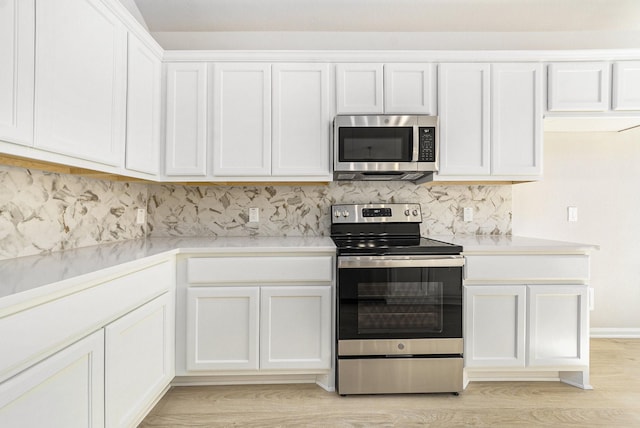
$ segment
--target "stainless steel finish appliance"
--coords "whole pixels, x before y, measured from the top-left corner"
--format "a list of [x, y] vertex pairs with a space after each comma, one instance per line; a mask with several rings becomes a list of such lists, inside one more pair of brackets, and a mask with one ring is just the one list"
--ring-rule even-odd
[[367, 204], [363, 205], [333, 205], [331, 235], [337, 247], [337, 332], [336, 383], [340, 395], [350, 394], [460, 392], [463, 388], [462, 289], [462, 270], [464, 263], [461, 246], [420, 237], [421, 212], [418, 204]]
[[334, 120], [334, 180], [376, 180], [380, 181], [399, 180], [418, 182], [430, 181], [434, 172], [438, 170], [439, 141], [438, 130], [438, 120], [437, 116], [415, 115], [337, 115]]

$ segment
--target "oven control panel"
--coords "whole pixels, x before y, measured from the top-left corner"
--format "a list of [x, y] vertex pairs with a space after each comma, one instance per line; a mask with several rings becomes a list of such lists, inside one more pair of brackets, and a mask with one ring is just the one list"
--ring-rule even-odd
[[331, 209], [332, 217], [332, 224], [343, 223], [382, 223], [386, 222], [407, 223], [422, 223], [421, 209], [419, 204], [405, 203], [395, 203], [393, 204], [347, 204], [333, 205]]

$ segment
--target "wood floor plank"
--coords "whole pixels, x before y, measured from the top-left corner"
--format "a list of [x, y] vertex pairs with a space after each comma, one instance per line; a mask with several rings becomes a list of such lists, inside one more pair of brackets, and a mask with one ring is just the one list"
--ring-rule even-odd
[[265, 385], [173, 387], [143, 421], [140, 427], [368, 427], [372, 426], [405, 427], [455, 427], [459, 426], [492, 427], [640, 427], [640, 339], [591, 339], [591, 379], [594, 390], [586, 391], [557, 382], [474, 382], [458, 397], [448, 394], [383, 395], [341, 397], [334, 393], [329, 393], [314, 385]]

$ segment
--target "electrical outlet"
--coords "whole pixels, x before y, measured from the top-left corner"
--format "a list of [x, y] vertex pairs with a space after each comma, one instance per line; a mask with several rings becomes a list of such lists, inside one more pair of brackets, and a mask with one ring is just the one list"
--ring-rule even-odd
[[567, 207], [567, 221], [572, 222], [577, 222], [578, 220], [578, 208], [574, 206], [571, 206]]
[[139, 208], [138, 210], [137, 208], [136, 223], [138, 225], [142, 225], [146, 223], [146, 210], [143, 208]]
[[463, 208], [463, 221], [466, 222], [472, 222], [473, 220], [473, 213], [474, 215], [473, 208], [471, 207], [467, 207]]
[[260, 222], [259, 221], [259, 208], [249, 208], [249, 222], [254, 223]]

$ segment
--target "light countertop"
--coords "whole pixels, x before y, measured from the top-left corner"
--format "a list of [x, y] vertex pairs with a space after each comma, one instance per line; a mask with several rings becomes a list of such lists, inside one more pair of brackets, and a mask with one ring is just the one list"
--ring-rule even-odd
[[214, 238], [195, 237], [193, 238], [149, 238], [145, 240], [132, 240], [98, 245], [48, 254], [9, 259], [0, 261], [0, 309], [7, 307], [31, 298], [40, 298], [45, 295], [51, 296], [63, 292], [67, 293], [76, 288], [82, 288], [82, 284], [91, 282], [127, 268], [136, 269], [139, 265], [159, 262], [177, 254], [232, 254], [280, 252], [333, 252], [336, 248], [329, 237], [228, 237]]
[[[335, 252], [335, 246], [329, 237], [192, 237], [188, 238], [151, 238], [110, 243], [42, 255], [23, 257], [0, 261], [0, 310], [33, 299], [55, 298], [87, 287], [91, 282], [95, 282], [128, 269], [135, 270], [141, 266], [160, 262], [179, 254], [234, 254], [284, 252]], [[462, 245], [466, 255], [493, 253], [516, 253], [587, 254], [599, 248], [593, 245], [507, 235], [447, 235], [443, 236], [428, 236], [430, 238]]]
[[596, 245], [586, 244], [518, 236], [508, 235], [443, 235], [441, 236], [427, 236], [430, 238], [463, 246], [463, 254], [468, 255], [476, 254], [499, 253], [519, 253], [523, 254], [530, 253], [565, 254], [587, 254], [600, 248]]

